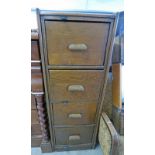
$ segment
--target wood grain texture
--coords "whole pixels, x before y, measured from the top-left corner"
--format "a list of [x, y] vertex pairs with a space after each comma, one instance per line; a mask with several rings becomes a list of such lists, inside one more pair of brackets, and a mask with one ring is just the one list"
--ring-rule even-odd
[[[88, 103], [82, 102], [76, 103], [72, 102], [74, 103], [57, 103], [53, 104], [54, 120], [54, 125], [74, 125], [87, 124], [91, 124], [95, 123], [96, 109], [96, 103]], [[81, 114], [81, 118], [69, 118], [69, 114]]]
[[[55, 102], [62, 101], [66, 100], [70, 102], [71, 101], [91, 101], [97, 102], [98, 100], [100, 90], [101, 86], [100, 84], [102, 80], [104, 74], [102, 73], [105, 71], [101, 70], [97, 70], [99, 71], [93, 70], [51, 70], [49, 71], [50, 75], [50, 94], [51, 100]], [[80, 92], [81, 91], [76, 91], [74, 92], [68, 91], [68, 87], [71, 85], [81, 85], [84, 87], [84, 91]]]
[[40, 124], [39, 122], [35, 124], [31, 124], [31, 136], [38, 135], [42, 135]]
[[[32, 38], [31, 43], [31, 91], [36, 92], [41, 92], [39, 91], [43, 92], [44, 91], [43, 88], [43, 78], [42, 74], [41, 65], [39, 61], [37, 61], [37, 63], [34, 61], [39, 60], [40, 60], [39, 45], [38, 39], [34, 40]], [[35, 32], [35, 36], [36, 34], [38, 32]], [[33, 36], [32, 34], [31, 37]]]
[[31, 73], [31, 91], [36, 92], [43, 92], [44, 91], [43, 86], [43, 80], [42, 73]]
[[37, 124], [38, 123], [39, 124], [38, 114], [37, 110], [31, 110], [31, 123], [33, 124]]
[[[49, 64], [56, 65], [103, 65], [104, 61], [106, 45], [108, 36], [109, 28], [109, 24], [107, 23], [97, 23], [77, 22], [68, 22], [46, 21], [45, 24], [46, 28], [47, 44], [48, 58]], [[89, 48], [86, 50], [78, 50], [74, 51], [67, 48], [72, 44], [84, 44]]]
[[[56, 144], [57, 145], [73, 145], [84, 144], [91, 143], [93, 131], [94, 130], [94, 126], [77, 126], [73, 128], [55, 128]], [[80, 137], [80, 139], [78, 140], [73, 140], [69, 141], [69, 136], [73, 136], [74, 135], [79, 135]]]
[[121, 81], [121, 65], [120, 63], [118, 64], [113, 64], [112, 67], [113, 80], [112, 83], [112, 88], [113, 104], [114, 106], [121, 109], [122, 107], [122, 94], [121, 90], [122, 92]]
[[[37, 109], [36, 106], [35, 96], [31, 94], [31, 110], [36, 110]], [[32, 113], [31, 116], [32, 118]]]
[[39, 44], [38, 40], [31, 40], [31, 60], [40, 60], [39, 46]]
[[42, 140], [42, 136], [40, 135], [36, 135], [38, 136], [34, 135], [32, 136], [31, 137], [31, 147], [40, 147], [40, 145]]

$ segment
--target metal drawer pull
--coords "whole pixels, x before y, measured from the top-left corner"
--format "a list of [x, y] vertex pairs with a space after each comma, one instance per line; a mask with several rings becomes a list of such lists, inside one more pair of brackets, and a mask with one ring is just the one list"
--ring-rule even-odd
[[74, 140], [80, 140], [80, 136], [78, 135], [71, 135], [73, 136], [69, 136], [69, 141]]
[[81, 85], [71, 85], [68, 87], [68, 91], [74, 92], [75, 91], [83, 92], [84, 91], [84, 87]]
[[80, 114], [69, 114], [69, 116], [67, 117], [72, 118], [82, 118], [82, 115]]
[[87, 45], [85, 44], [70, 44], [68, 48], [70, 49], [68, 50], [75, 51], [80, 51], [87, 50]]

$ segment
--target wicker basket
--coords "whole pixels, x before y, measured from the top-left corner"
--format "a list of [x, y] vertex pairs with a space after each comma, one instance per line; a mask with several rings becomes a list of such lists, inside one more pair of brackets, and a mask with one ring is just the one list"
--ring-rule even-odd
[[100, 120], [99, 135], [99, 141], [104, 154], [105, 155], [118, 155], [119, 139], [119, 134], [118, 136], [117, 132], [113, 126], [113, 125], [108, 117], [105, 112], [103, 112]]

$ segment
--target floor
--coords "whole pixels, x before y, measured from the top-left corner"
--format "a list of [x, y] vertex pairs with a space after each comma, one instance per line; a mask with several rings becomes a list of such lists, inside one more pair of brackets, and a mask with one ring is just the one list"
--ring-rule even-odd
[[61, 155], [59, 154], [64, 155], [103, 155], [103, 153], [100, 146], [98, 144], [95, 149], [90, 150], [86, 150], [74, 151], [69, 151], [59, 152], [45, 153], [41, 153], [41, 149], [39, 147], [33, 148], [31, 150], [31, 155]]

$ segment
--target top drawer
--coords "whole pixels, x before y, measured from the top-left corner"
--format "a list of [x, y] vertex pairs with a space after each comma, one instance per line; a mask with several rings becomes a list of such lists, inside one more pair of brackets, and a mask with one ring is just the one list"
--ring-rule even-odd
[[101, 23], [83, 22], [53, 21], [45, 21], [46, 35], [47, 50], [48, 60], [49, 65], [92, 65], [99, 66], [104, 64], [105, 52], [108, 35], [110, 24], [108, 23]]

